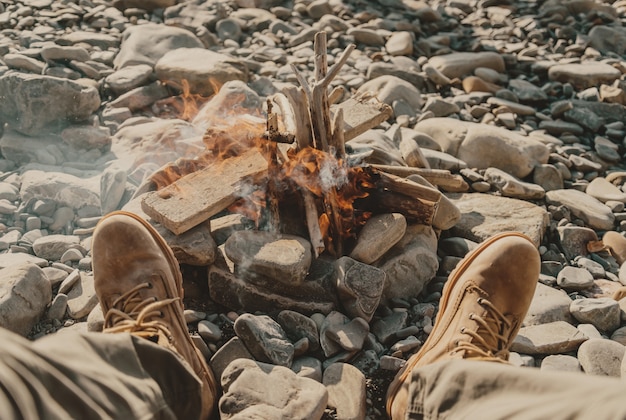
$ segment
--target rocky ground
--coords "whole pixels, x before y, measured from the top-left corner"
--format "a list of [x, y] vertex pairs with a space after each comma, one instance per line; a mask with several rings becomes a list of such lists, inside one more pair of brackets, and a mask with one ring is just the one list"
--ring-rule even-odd
[[[466, 180], [462, 187], [446, 190], [444, 221], [431, 227], [411, 224], [398, 215], [381, 215], [387, 228], [363, 233], [361, 250], [338, 262], [324, 257], [310, 267], [300, 265], [298, 282], [280, 271], [277, 280], [300, 292], [267, 289], [267, 282], [230, 269], [225, 261], [254, 260], [251, 243], [266, 244], [268, 240], [250, 231], [243, 217], [224, 214], [180, 238], [159, 227], [181, 261], [185, 279], [187, 315], [190, 328], [218, 377], [232, 359], [229, 372], [248, 372], [223, 386], [232, 393], [251, 396], [269, 387], [294, 391], [287, 408], [269, 394], [262, 396], [267, 414], [274, 404], [289, 418], [384, 418], [384, 393], [395, 373], [431, 332], [440, 292], [450, 271], [467, 251], [492, 234], [504, 230], [522, 230], [534, 240], [542, 255], [542, 272], [530, 311], [512, 348], [511, 362], [520, 366], [620, 376], [626, 341], [626, 301], [612, 298], [626, 282], [626, 272], [600, 242], [607, 231], [626, 231], [624, 154], [626, 145], [626, 1], [388, 0], [373, 2], [360, 0], [104, 1], [2, 0], [0, 6], [0, 118], [4, 126], [0, 144], [0, 325], [36, 340], [45, 334], [102, 329], [102, 317], [93, 288], [90, 246], [94, 226], [102, 215], [121, 207], [142, 214], [139, 203], [148, 176], [179, 157], [191, 158], [203, 150], [202, 135], [209, 126], [230, 133], [263, 116], [264, 98], [297, 81], [292, 65], [309, 80], [314, 72], [313, 38], [318, 31], [327, 31], [330, 66], [351, 42], [357, 47], [330, 86], [344, 88], [341, 100], [369, 91], [394, 108], [389, 121], [347, 142], [347, 151], [362, 162], [449, 170]], [[358, 267], [357, 274], [337, 276], [337, 268]], [[290, 238], [310, 257], [307, 241]], [[252, 360], [292, 368], [270, 370]]]

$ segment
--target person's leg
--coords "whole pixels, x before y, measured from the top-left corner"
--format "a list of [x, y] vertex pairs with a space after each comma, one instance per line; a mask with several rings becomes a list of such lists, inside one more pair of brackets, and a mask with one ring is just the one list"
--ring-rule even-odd
[[485, 420], [574, 419], [626, 419], [626, 404], [623, 399], [626, 394], [626, 381], [615, 378], [603, 377], [567, 372], [544, 372], [534, 368], [522, 368], [499, 363], [465, 360], [449, 360], [425, 366], [412, 370], [406, 419], [477, 419]]
[[0, 329], [0, 405], [3, 419], [90, 419], [103, 418], [152, 419], [199, 418], [201, 410], [201, 382], [180, 356], [169, 350], [144, 339], [127, 334], [68, 333], [54, 334], [32, 342], [4, 329]]
[[[208, 418], [214, 412], [217, 399], [217, 383], [203, 356], [192, 342], [184, 317], [182, 276], [175, 256], [165, 241], [150, 224], [135, 214], [124, 212], [114, 212], [104, 217], [98, 224], [94, 233], [92, 249], [93, 257], [94, 284], [105, 319], [103, 333], [108, 334], [128, 334], [153, 342], [181, 357], [181, 363], [186, 363], [201, 382], [200, 403], [202, 413], [194, 418]], [[171, 386], [177, 382], [178, 371], [170, 369], [152, 356], [145, 356], [140, 349], [138, 356], [144, 368], [159, 382], [169, 382]], [[176, 403], [197, 399], [197, 394], [177, 395], [185, 390], [176, 388]]]
[[[500, 364], [508, 362], [509, 348], [521, 325], [533, 297], [540, 270], [540, 258], [537, 250], [529, 238], [520, 233], [508, 232], [487, 239], [460, 262], [450, 275], [444, 288], [435, 324], [428, 338], [420, 350], [408, 360], [389, 387], [387, 395], [387, 412], [393, 420], [404, 419], [413, 396], [408, 393], [412, 383], [412, 373], [432, 364], [449, 360], [483, 360]], [[453, 394], [449, 400], [442, 401], [443, 406], [434, 411], [445, 411], [446, 407], [457, 403]]]

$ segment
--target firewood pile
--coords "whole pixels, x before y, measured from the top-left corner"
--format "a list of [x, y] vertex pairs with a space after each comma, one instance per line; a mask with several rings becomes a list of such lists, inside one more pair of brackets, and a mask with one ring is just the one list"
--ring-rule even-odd
[[[151, 176], [158, 189], [146, 195], [142, 202], [143, 212], [178, 236], [223, 211], [240, 212], [255, 221], [258, 229], [278, 233], [302, 233], [310, 241], [315, 258], [325, 252], [336, 258], [348, 254], [361, 228], [372, 215], [384, 213], [400, 213], [411, 223], [431, 225], [441, 199], [439, 190], [405, 178], [417, 173], [434, 185], [450, 192], [462, 187], [464, 180], [446, 171], [430, 169], [417, 145], [406, 160], [413, 166], [366, 165], [350, 155], [349, 140], [387, 120], [392, 114], [391, 108], [372, 97], [356, 97], [335, 105], [344, 92], [338, 89], [330, 90], [331, 83], [350, 56], [355, 45], [350, 45], [329, 69], [327, 63], [326, 33], [320, 32], [315, 37], [315, 80], [310, 85], [293, 65], [300, 86], [289, 86], [267, 100], [267, 117], [263, 129], [251, 125], [246, 135], [240, 136], [219, 128], [209, 128], [203, 139], [207, 149], [203, 155], [193, 160], [177, 161]], [[294, 220], [304, 225], [294, 227]]]

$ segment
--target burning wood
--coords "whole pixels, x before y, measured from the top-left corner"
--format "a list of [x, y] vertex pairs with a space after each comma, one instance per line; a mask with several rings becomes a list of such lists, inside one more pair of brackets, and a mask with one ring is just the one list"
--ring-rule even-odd
[[[264, 228], [271, 231], [280, 231], [282, 201], [292, 197], [299, 198], [310, 240], [316, 257], [325, 251], [337, 257], [344, 255], [344, 248], [372, 214], [398, 212], [413, 222], [431, 225], [441, 196], [440, 192], [392, 174], [396, 167], [350, 166], [346, 157], [345, 142], [385, 121], [391, 114], [391, 108], [370, 97], [354, 98], [337, 105], [330, 106], [343, 92], [329, 92], [330, 84], [355, 47], [350, 45], [331, 68], [327, 70], [326, 35], [322, 32], [315, 37], [315, 81], [311, 86], [293, 66], [301, 87], [289, 87], [267, 101], [267, 120], [263, 132], [253, 129], [243, 145], [231, 138], [229, 133], [223, 132], [228, 141], [219, 138], [220, 131], [214, 128], [204, 137], [211, 160], [208, 164], [186, 164], [199, 170], [176, 180], [158, 191], [147, 194], [142, 203], [143, 210], [151, 217], [178, 235], [227, 208], [236, 206], [255, 196], [254, 212], [247, 215], [259, 222], [263, 212]], [[431, 170], [420, 172], [426, 179], [445, 179], [446, 186], [455, 185], [456, 179]]]

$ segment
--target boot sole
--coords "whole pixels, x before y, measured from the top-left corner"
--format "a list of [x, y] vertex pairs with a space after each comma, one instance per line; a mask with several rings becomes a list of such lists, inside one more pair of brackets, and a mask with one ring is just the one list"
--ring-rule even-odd
[[[484, 249], [498, 240], [507, 237], [522, 237], [533, 243], [528, 236], [520, 232], [505, 232], [493, 236], [483, 242], [474, 250], [469, 253], [453, 271], [450, 276], [444, 287], [440, 301], [439, 309], [447, 307], [451, 292], [459, 279], [466, 269]], [[396, 394], [423, 354], [429, 350], [434, 337], [432, 331], [421, 349], [409, 359], [397, 374], [389, 387], [387, 396], [386, 407], [388, 417], [391, 418], [391, 408]], [[443, 318], [439, 312], [432, 330], [435, 331]]]
[[[180, 313], [182, 314], [184, 309], [182, 301], [184, 294], [184, 290], [182, 285], [183, 281], [178, 262], [169, 246], [165, 241], [158, 233], [152, 225], [136, 214], [124, 211], [116, 211], [103, 217], [101, 220], [117, 215], [123, 215], [128, 216], [141, 223], [146, 229], [157, 243], [168, 261], [168, 265], [172, 268], [172, 272], [177, 290], [172, 290], [169, 282], [165, 282], [165, 286], [168, 294], [173, 297], [179, 296], [180, 300], [176, 303], [180, 305]], [[193, 348], [207, 379], [211, 393], [215, 396], [217, 392], [217, 386], [212, 371], [210, 371], [205, 358], [193, 342], [188, 332], [187, 324], [182, 316], [176, 316], [179, 327], [187, 334], [183, 334], [186, 338], [187, 344]]]

